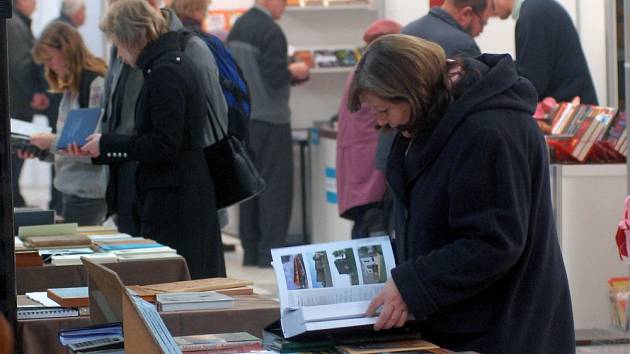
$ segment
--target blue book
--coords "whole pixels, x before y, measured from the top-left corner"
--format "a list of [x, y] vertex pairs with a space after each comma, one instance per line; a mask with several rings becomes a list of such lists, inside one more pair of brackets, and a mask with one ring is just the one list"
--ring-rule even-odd
[[87, 108], [83, 109], [71, 110], [67, 117], [57, 145], [57, 149], [66, 149], [69, 144], [75, 143], [80, 147], [84, 145], [88, 136], [94, 133], [99, 122], [103, 111], [101, 108]]
[[133, 243], [131, 244], [121, 244], [107, 245], [103, 245], [99, 246], [101, 250], [108, 251], [125, 250], [129, 249], [152, 248], [166, 247], [164, 245], [157, 243]]

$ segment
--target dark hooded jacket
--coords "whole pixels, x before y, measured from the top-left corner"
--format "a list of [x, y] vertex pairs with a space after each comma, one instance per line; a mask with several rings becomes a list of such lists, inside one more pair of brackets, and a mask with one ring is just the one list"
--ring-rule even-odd
[[[532, 117], [537, 99], [535, 89], [527, 80], [517, 75], [512, 61], [508, 55], [483, 55], [476, 60], [468, 59], [463, 62], [467, 72], [459, 88], [461, 94], [449, 107], [442, 119], [428, 132], [421, 133], [410, 143], [399, 136], [389, 157], [387, 179], [395, 195], [397, 222], [397, 249], [398, 265], [391, 273], [410, 311], [419, 319], [426, 319], [425, 338], [454, 351], [472, 350], [483, 353], [575, 353], [574, 328], [568, 282], [553, 220], [546, 143]], [[472, 81], [468, 75], [478, 75]]]

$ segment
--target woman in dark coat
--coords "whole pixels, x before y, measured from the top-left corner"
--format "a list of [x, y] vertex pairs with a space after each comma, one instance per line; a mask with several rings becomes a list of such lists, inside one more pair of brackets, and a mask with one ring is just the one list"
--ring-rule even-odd
[[475, 60], [449, 61], [440, 47], [430, 42], [404, 35], [384, 36], [370, 46], [358, 66], [351, 90], [349, 104], [354, 111], [364, 105], [376, 111], [378, 124], [383, 127], [396, 127], [400, 131], [388, 160], [387, 179], [395, 195], [397, 266], [382, 291], [371, 303], [368, 314], [382, 307], [375, 329], [404, 325], [408, 312], [423, 321], [425, 338], [449, 349], [457, 351], [471, 350], [483, 353], [575, 353], [574, 328], [568, 283], [552, 215], [546, 143], [532, 117], [536, 102], [536, 92], [529, 82], [516, 74], [513, 62], [508, 55], [483, 55]]
[[205, 113], [204, 90], [192, 63], [181, 50], [179, 32], [168, 32], [166, 20], [143, 0], [128, 0], [114, 3], [101, 23], [101, 28], [118, 48], [118, 54], [125, 63], [142, 69], [145, 81], [136, 107], [136, 135], [94, 134], [82, 149], [94, 158], [102, 154], [108, 157], [138, 161], [137, 178], [140, 205], [141, 231], [142, 235], [174, 248], [186, 258], [192, 278], [225, 276], [225, 268], [218, 225], [214, 186], [203, 154], [204, 142], [203, 136]]

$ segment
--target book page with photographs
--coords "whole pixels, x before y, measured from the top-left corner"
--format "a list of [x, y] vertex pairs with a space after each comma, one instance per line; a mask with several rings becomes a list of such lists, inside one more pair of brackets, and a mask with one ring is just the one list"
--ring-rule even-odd
[[305, 306], [325, 305], [348, 302], [371, 301], [384, 285], [391, 275], [391, 271], [395, 266], [395, 261], [389, 237], [385, 236], [345, 241], [272, 249], [272, 262], [278, 283], [281, 313], [288, 309], [295, 309]]

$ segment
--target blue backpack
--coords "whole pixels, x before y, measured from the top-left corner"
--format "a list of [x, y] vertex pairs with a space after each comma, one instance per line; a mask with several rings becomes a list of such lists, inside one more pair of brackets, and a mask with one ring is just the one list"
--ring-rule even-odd
[[[249, 89], [247, 83], [244, 78], [242, 71], [234, 59], [231, 53], [217, 37], [209, 34], [202, 33], [198, 35], [207, 45], [214, 57], [219, 73], [220, 84], [228, 107], [228, 134], [234, 136], [243, 142], [247, 138], [249, 118], [251, 113], [251, 105]], [[187, 41], [194, 33], [186, 30], [182, 40], [184, 48]]]

